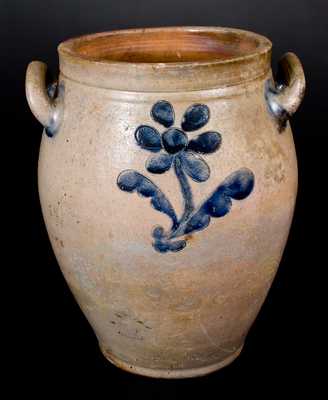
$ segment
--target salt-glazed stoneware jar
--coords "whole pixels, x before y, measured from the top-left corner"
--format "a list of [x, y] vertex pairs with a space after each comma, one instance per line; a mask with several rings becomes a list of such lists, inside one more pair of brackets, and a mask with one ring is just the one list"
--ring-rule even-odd
[[223, 367], [235, 359], [241, 351], [247, 333], [262, 305], [277, 270], [288, 235], [293, 213], [297, 188], [297, 166], [292, 134], [288, 120], [298, 107], [304, 94], [305, 82], [301, 65], [295, 54], [287, 53], [280, 62], [279, 82], [273, 81], [271, 69], [271, 43], [265, 37], [249, 32], [234, 29], [202, 27], [183, 27], [115, 31], [84, 36], [64, 42], [59, 46], [60, 74], [58, 83], [45, 87], [46, 65], [40, 62], [32, 62], [27, 69], [26, 92], [31, 110], [45, 128], [41, 146], [39, 164], [39, 190], [43, 213], [52, 246], [63, 273], [77, 301], [96, 333], [102, 352], [108, 360], [128, 371], [152, 377], [179, 378], [203, 375]]

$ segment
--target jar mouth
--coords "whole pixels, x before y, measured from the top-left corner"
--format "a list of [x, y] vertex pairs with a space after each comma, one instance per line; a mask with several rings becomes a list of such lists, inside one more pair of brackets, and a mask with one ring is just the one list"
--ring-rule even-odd
[[232, 29], [214, 28], [198, 28], [186, 27], [184, 28], [155, 28], [128, 30], [121, 30], [88, 35], [66, 41], [60, 45], [60, 50], [90, 61], [105, 62], [119, 62], [155, 64], [176, 63], [222, 62], [257, 54], [272, 45], [266, 38], [250, 32]]
[[[222, 72], [223, 65], [238, 65], [247, 64], [251, 61], [256, 64], [265, 55], [271, 52], [271, 42], [263, 36], [250, 32], [237, 29], [212, 27], [169, 27], [164, 28], [128, 29], [92, 34], [70, 39], [60, 44], [58, 48], [61, 64], [65, 70], [71, 70], [68, 64], [82, 65], [86, 68], [94, 68], [96, 64], [99, 70], [128, 74], [124, 77], [133, 81], [137, 75], [144, 74], [144, 78], [159, 80], [157, 84], [153, 81], [155, 90], [159, 90], [159, 84], [168, 80], [156, 76], [164, 73], [165, 68], [172, 78], [183, 71], [190, 77], [190, 72], [206, 68], [208, 74], [211, 67], [219, 67]], [[225, 72], [226, 80], [229, 85], [229, 73]], [[259, 68], [255, 68], [256, 75], [260, 73]], [[79, 80], [82, 80], [87, 77], [75, 77]], [[131, 82], [134, 89], [136, 82]], [[112, 82], [106, 87], [114, 86]], [[75, 67], [75, 73], [79, 72]]]

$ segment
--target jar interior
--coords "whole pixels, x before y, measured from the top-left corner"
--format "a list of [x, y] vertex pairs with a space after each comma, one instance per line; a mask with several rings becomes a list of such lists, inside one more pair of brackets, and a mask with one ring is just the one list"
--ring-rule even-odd
[[191, 62], [205, 62], [222, 61], [242, 57], [255, 52], [261, 44], [256, 37], [246, 34], [242, 31], [221, 31], [179, 30], [172, 28], [173, 29], [155, 30], [117, 31], [82, 37], [78, 40], [75, 40], [71, 50], [78, 55], [84, 58], [97, 61], [141, 63], [168, 63]]

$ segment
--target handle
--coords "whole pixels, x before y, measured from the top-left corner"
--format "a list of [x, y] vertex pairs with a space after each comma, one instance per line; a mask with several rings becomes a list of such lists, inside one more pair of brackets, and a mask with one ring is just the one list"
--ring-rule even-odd
[[48, 136], [52, 137], [57, 131], [62, 120], [63, 110], [63, 85], [56, 85], [56, 90], [52, 84], [51, 90], [47, 91], [46, 82], [46, 76], [47, 66], [43, 62], [37, 61], [33, 61], [28, 66], [26, 74], [26, 95], [29, 106], [32, 112], [39, 122], [43, 125]]
[[293, 53], [288, 52], [280, 59], [278, 67], [277, 82], [275, 85], [271, 80], [267, 81], [265, 97], [270, 111], [277, 120], [281, 131], [286, 125], [287, 121], [297, 110], [304, 96], [305, 88], [306, 86], [304, 72], [299, 58]]

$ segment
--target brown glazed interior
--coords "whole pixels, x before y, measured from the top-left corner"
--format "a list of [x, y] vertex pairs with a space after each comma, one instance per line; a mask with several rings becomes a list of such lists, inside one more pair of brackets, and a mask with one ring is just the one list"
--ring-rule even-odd
[[95, 60], [104, 61], [142, 63], [159, 63], [213, 61], [224, 60], [247, 55], [256, 52], [261, 43], [256, 38], [244, 35], [234, 32], [214, 32], [206, 31], [202, 32], [192, 31], [176, 31], [172, 30], [164, 31], [148, 31], [142, 30], [129, 32], [125, 31], [83, 38], [72, 45], [72, 50], [77, 54], [83, 57]]
[[[227, 85], [240, 81], [238, 74], [243, 79], [247, 79], [262, 75], [268, 70], [270, 57], [271, 42], [264, 37], [251, 32], [227, 28], [205, 27], [170, 27], [168, 28], [156, 28], [121, 30], [82, 36], [78, 38], [74, 38], [62, 43], [59, 47], [62, 71], [68, 78], [74, 73], [74, 79], [88, 83], [116, 89], [126, 90], [122, 77], [127, 81], [126, 86], [135, 90], [149, 90], [148, 86], [154, 91], [165, 88], [170, 91], [175, 88], [188, 90], [195, 80], [193, 74], [202, 80], [204, 88], [215, 86], [216, 81], [220, 87], [225, 79]], [[95, 72], [101, 82], [95, 82]], [[106, 75], [106, 80], [100, 78], [101, 73]], [[140, 83], [141, 74], [144, 79], [144, 84]], [[163, 67], [166, 71], [168, 75], [163, 75]], [[121, 74], [121, 84], [119, 78], [117, 74]], [[179, 78], [176, 82], [171, 80]], [[117, 78], [113, 77], [115, 73]]]

